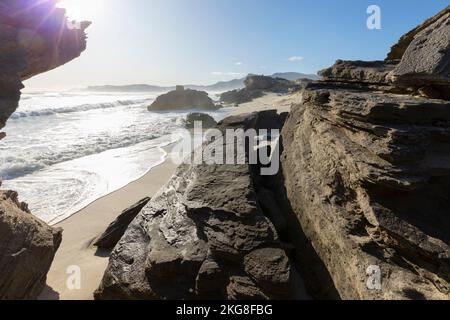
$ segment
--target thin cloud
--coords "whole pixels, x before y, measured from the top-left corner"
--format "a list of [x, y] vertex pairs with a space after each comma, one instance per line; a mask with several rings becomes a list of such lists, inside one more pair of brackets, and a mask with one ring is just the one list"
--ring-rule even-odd
[[293, 57], [289, 57], [288, 60], [289, 61], [293, 62], [300, 61], [304, 60], [304, 57], [300, 56], [291, 56]]
[[237, 62], [236, 61], [235, 66], [242, 66], [243, 64], [243, 62]]

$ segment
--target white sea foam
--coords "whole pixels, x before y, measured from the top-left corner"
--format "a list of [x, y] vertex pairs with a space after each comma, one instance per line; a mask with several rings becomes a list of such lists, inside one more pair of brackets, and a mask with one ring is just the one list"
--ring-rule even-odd
[[[0, 143], [0, 176], [3, 180], [2, 188], [17, 190], [22, 201], [27, 202], [35, 215], [52, 224], [64, 219], [94, 200], [123, 186], [141, 176], [151, 168], [161, 163], [166, 155], [161, 147], [172, 142], [172, 134], [181, 128], [181, 120], [188, 112], [171, 112], [153, 113], [146, 110], [155, 97], [147, 94], [92, 94], [84, 92], [77, 93], [71, 92], [63, 93], [41, 92], [24, 94], [19, 107], [4, 129], [8, 136]], [[210, 113], [217, 118], [224, 118], [225, 111]]]
[[[35, 110], [21, 111], [17, 111], [11, 115], [11, 119], [17, 119], [25, 117], [50, 116], [51, 115], [69, 113], [87, 111], [101, 109], [105, 109], [114, 108], [120, 106], [141, 105], [145, 103], [149, 103], [152, 101], [148, 99], [140, 99], [136, 100], [120, 100], [112, 102], [101, 103], [93, 104], [87, 104], [75, 106], [65, 107], [61, 107], [47, 108]], [[32, 97], [28, 97], [29, 100]]]

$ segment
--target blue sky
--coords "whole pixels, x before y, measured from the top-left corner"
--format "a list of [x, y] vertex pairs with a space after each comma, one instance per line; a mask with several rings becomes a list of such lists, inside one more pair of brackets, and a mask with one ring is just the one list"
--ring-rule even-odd
[[[194, 83], [207, 84], [230, 79], [249, 73], [262, 73], [266, 74], [289, 71], [312, 73], [331, 65], [337, 59], [358, 59], [365, 60], [384, 59], [390, 47], [403, 34], [448, 5], [448, 0], [344, 0], [340, 1], [330, 0], [61, 0], [60, 6], [67, 8], [73, 17], [93, 20], [93, 24], [89, 29], [88, 49], [80, 58], [64, 66], [28, 81], [26, 85], [33, 88], [72, 87], [90, 85], [144, 83], [165, 85]], [[368, 16], [366, 12], [368, 5], [377, 5], [381, 7], [382, 30], [369, 30], [365, 24]]]

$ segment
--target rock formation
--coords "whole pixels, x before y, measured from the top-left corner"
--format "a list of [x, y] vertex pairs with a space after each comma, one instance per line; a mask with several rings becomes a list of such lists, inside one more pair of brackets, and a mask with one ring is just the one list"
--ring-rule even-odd
[[[4, 127], [9, 116], [16, 110], [20, 96], [20, 91], [23, 87], [21, 81], [43, 72], [53, 69], [79, 56], [86, 47], [86, 36], [84, 31], [90, 23], [84, 22], [80, 24], [68, 23], [63, 9], [55, 8], [56, 0], [0, 0], [0, 130]], [[35, 299], [44, 287], [46, 275], [61, 240], [61, 231], [49, 227], [30, 214], [25, 205], [18, 202], [16, 193], [9, 191], [0, 191], [0, 267], [2, 271], [0, 278], [0, 299]], [[6, 133], [0, 132], [0, 139], [4, 137]]]
[[217, 123], [214, 118], [207, 114], [201, 113], [191, 113], [187, 115], [186, 120], [186, 128], [190, 129], [194, 128], [195, 124], [195, 122], [200, 122], [202, 123], [202, 127], [203, 129], [207, 129], [215, 127]]
[[176, 110], [189, 109], [195, 109], [212, 110], [219, 108], [214, 104], [213, 100], [209, 97], [207, 92], [188, 89], [186, 89], [182, 86], [177, 86], [176, 90], [171, 91], [158, 97], [147, 110], [152, 111]]
[[[272, 299], [305, 297], [300, 279], [286, 252], [287, 245], [282, 242], [274, 226], [258, 198], [259, 193], [263, 192], [263, 186], [256, 173], [255, 167], [244, 162], [238, 165], [194, 164], [185, 163], [181, 165], [172, 179], [149, 203], [133, 222], [113, 252], [100, 287], [95, 294], [96, 299], [211, 299], [215, 298], [238, 299]], [[219, 124], [219, 129], [280, 128], [284, 119], [273, 111], [228, 118]], [[211, 146], [235, 147], [234, 142], [217, 140], [204, 145], [196, 155], [209, 153]], [[272, 208], [278, 209], [273, 201]]]
[[429, 88], [437, 93], [431, 98], [441, 98], [450, 99], [450, 6], [449, 6], [433, 18], [427, 21], [401, 38], [398, 44], [394, 46], [392, 50], [388, 55], [387, 60], [391, 60], [400, 59], [400, 62], [390, 75], [391, 79], [397, 86], [406, 87], [412, 87], [417, 89], [424, 88]]
[[1, 0], [0, 9], [0, 129], [4, 127], [6, 121], [17, 107], [20, 96], [20, 91], [23, 87], [21, 81], [55, 68], [70, 61], [79, 56], [86, 47], [86, 36], [84, 31], [91, 23], [83, 22], [78, 25], [67, 21], [64, 9], [55, 8], [56, 0]]
[[[314, 268], [305, 267], [302, 274], [310, 289], [323, 293], [331, 284], [342, 299], [450, 299], [450, 141], [450, 101], [424, 98], [430, 96], [448, 99], [450, 80], [450, 6], [444, 11], [403, 37], [388, 56], [388, 61], [365, 62], [338, 61], [335, 66], [322, 72], [323, 81], [306, 84], [303, 93], [303, 103], [293, 107], [283, 130], [283, 171], [288, 199], [305, 235], [328, 272], [329, 278], [320, 277]], [[381, 270], [381, 287], [369, 289], [366, 282], [371, 278], [367, 271]], [[320, 280], [308, 284], [308, 279]]]
[[126, 230], [130, 224], [147, 204], [151, 199], [148, 197], [141, 200], [129, 208], [124, 210], [117, 218], [114, 222], [112, 222], [101, 236], [95, 241], [94, 246], [105, 249], [113, 249], [120, 240], [124, 234]]
[[285, 93], [291, 90], [295, 90], [299, 88], [299, 85], [294, 82], [285, 79], [269, 77], [270, 76], [250, 75], [244, 80], [245, 88], [243, 89], [230, 91], [225, 93], [221, 94], [220, 99], [223, 102], [229, 104], [239, 104], [249, 102], [264, 95], [264, 93], [270, 92], [279, 93]]
[[338, 60], [334, 66], [321, 72], [321, 77], [326, 81], [347, 83], [351, 82], [368, 87], [384, 86], [383, 91], [390, 91], [394, 93], [400, 93], [411, 94], [431, 98], [450, 99], [450, 5], [434, 17], [428, 20], [402, 37], [392, 48], [385, 61], [366, 62], [362, 61], [346, 61]]
[[46, 275], [51, 265], [54, 256], [61, 242], [62, 237], [61, 230], [57, 230], [50, 227], [32, 216], [25, 204], [18, 201], [17, 193], [10, 191], [0, 191], [0, 271], [0, 300], [9, 299], [33, 299], [37, 297], [45, 286], [46, 280]]

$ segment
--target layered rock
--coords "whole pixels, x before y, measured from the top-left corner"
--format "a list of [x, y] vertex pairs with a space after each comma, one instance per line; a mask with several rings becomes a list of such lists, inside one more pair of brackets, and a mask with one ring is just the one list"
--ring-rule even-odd
[[[95, 294], [96, 299], [208, 299], [216, 298], [237, 299], [259, 299], [296, 298], [304, 294], [296, 270], [291, 263], [274, 225], [265, 213], [257, 196], [261, 184], [255, 180], [255, 169], [245, 161], [236, 164], [208, 164], [196, 158], [211, 153], [213, 149], [231, 150], [236, 147], [235, 142], [216, 140], [206, 144], [196, 152], [193, 164], [186, 163], [181, 165], [172, 179], [150, 202], [136, 218], [114, 250], [100, 287]], [[219, 129], [281, 128], [283, 119], [274, 112], [268, 112], [228, 118], [219, 124]]]
[[28, 209], [26, 204], [19, 202], [17, 193], [10, 191], [0, 191], [0, 268], [2, 271], [0, 274], [0, 300], [7, 299], [33, 299], [37, 297], [44, 288], [46, 281], [46, 275], [51, 265], [54, 256], [61, 242], [62, 237], [61, 230], [54, 229], [32, 216]]
[[[437, 98], [443, 98], [450, 99], [450, 5], [434, 17], [404, 36], [388, 55], [388, 59], [398, 58], [401, 53], [401, 58], [400, 62], [390, 75], [391, 79], [396, 85], [404, 87], [412, 86], [416, 88], [427, 87], [432, 87], [441, 94]], [[402, 48], [406, 48], [403, 52]]]
[[[0, 0], [0, 130], [4, 127], [8, 118], [16, 110], [20, 96], [20, 91], [23, 87], [21, 81], [43, 72], [53, 69], [77, 57], [86, 47], [86, 36], [84, 32], [89, 23], [85, 22], [78, 24], [68, 23], [63, 9], [55, 8], [55, 0]], [[61, 231], [53, 229], [30, 214], [26, 206], [18, 202], [16, 193], [9, 191], [0, 191], [0, 268], [2, 272], [0, 276], [0, 299], [35, 299], [45, 286], [46, 275], [49, 269], [55, 253], [61, 241]], [[0, 132], [0, 140], [4, 137], [6, 133]]]
[[325, 81], [360, 84], [358, 85], [370, 89], [378, 89], [386, 92], [401, 93], [408, 93], [429, 98], [450, 99], [450, 5], [434, 17], [428, 20], [402, 37], [397, 44], [393, 46], [385, 61], [374, 61], [370, 62], [360, 61], [346, 61], [338, 60], [334, 66], [319, 73]]
[[148, 108], [149, 111], [178, 110], [187, 109], [197, 109], [212, 110], [219, 108], [214, 104], [213, 100], [209, 97], [207, 92], [188, 89], [186, 89], [182, 86], [177, 86], [177, 89], [169, 92], [158, 97]]
[[275, 78], [267, 76], [255, 75], [250, 75], [244, 80], [245, 88], [243, 89], [230, 91], [225, 93], [221, 94], [220, 99], [223, 102], [229, 104], [239, 104], [249, 102], [257, 98], [262, 97], [266, 93], [270, 92], [275, 93], [286, 93], [291, 90], [296, 90], [301, 86], [294, 82], [285, 79], [279, 78]]
[[[308, 283], [318, 292], [325, 292], [331, 283], [342, 299], [450, 299], [450, 178], [450, 101], [415, 97], [420, 87], [429, 86], [434, 88], [443, 96], [436, 84], [447, 86], [448, 66], [450, 62], [450, 48], [443, 44], [448, 44], [448, 7], [443, 12], [403, 38], [390, 54], [390, 58], [399, 58], [397, 62], [338, 62], [335, 66], [322, 72], [325, 81], [306, 84], [303, 94], [303, 104], [294, 105], [283, 130], [283, 173], [288, 199], [306, 237], [327, 270], [330, 278], [324, 279], [317, 275], [317, 270], [306, 267], [305, 280], [315, 279], [315, 283]], [[391, 77], [404, 68], [403, 64], [416, 71], [404, 76], [411, 80], [412, 90], [406, 90], [400, 77]], [[412, 55], [421, 56], [422, 49], [435, 54], [426, 62], [416, 60]], [[429, 74], [423, 77], [422, 63], [430, 63]], [[381, 270], [380, 284], [376, 282], [376, 274], [370, 274], [375, 270]], [[417, 41], [422, 41], [423, 47], [419, 48]]]

